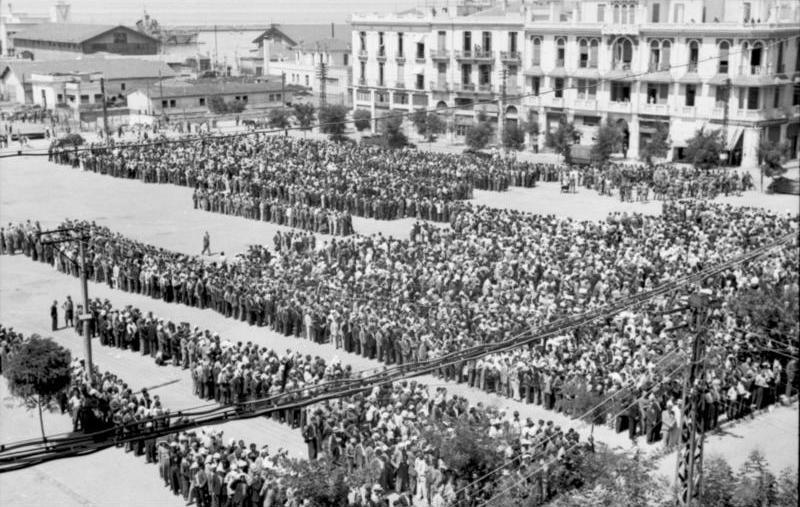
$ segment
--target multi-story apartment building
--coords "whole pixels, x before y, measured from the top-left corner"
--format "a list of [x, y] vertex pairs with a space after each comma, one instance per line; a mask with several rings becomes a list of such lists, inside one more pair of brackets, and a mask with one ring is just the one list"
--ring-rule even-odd
[[[793, 156], [797, 157], [800, 120], [800, 5], [792, 0], [557, 0], [484, 3], [463, 0], [458, 4], [436, 9], [414, 10], [392, 15], [354, 15], [351, 21], [353, 29], [353, 107], [370, 109], [378, 118], [383, 110], [427, 108], [445, 110], [455, 136], [463, 135], [479, 109], [484, 109], [493, 120], [518, 121], [534, 115], [543, 133], [565, 116], [582, 131], [581, 144], [591, 144], [595, 130], [604, 120], [618, 124], [625, 134], [628, 158], [638, 157], [640, 147], [661, 124], [669, 129], [673, 149], [669, 156], [680, 159], [687, 141], [699, 128], [722, 129], [732, 164], [756, 165], [759, 139], [789, 140]], [[530, 143], [543, 145], [544, 134]]]

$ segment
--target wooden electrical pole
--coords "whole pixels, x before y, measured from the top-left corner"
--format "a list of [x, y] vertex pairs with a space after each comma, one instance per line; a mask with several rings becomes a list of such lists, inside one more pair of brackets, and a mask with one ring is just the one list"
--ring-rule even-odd
[[109, 130], [108, 123], [106, 98], [105, 85], [105, 81], [104, 77], [101, 77], [100, 80], [102, 103], [104, 133], [107, 141], [109, 137]]
[[691, 330], [695, 334], [691, 362], [684, 385], [683, 394], [680, 441], [676, 471], [676, 483], [679, 487], [677, 502], [678, 507], [700, 506], [700, 499], [702, 484], [702, 470], [704, 437], [703, 430], [703, 414], [705, 406], [705, 368], [706, 322], [709, 308], [712, 303], [706, 294], [694, 294], [689, 297], [689, 307], [692, 312], [692, 321]]
[[[90, 326], [91, 321], [93, 317], [89, 310], [88, 285], [88, 272], [86, 260], [85, 244], [91, 237], [85, 229], [74, 227], [40, 232], [40, 237], [53, 234], [70, 233], [78, 233], [65, 238], [61, 237], [47, 241], [42, 241], [42, 245], [52, 245], [69, 242], [77, 241], [79, 245], [79, 252], [80, 258], [78, 264], [80, 272], [81, 284], [83, 303], [83, 313], [77, 317], [82, 322], [84, 339], [85, 355], [85, 360], [87, 372], [87, 378], [90, 384], [93, 382], [93, 365]], [[71, 262], [76, 263], [71, 258]]]

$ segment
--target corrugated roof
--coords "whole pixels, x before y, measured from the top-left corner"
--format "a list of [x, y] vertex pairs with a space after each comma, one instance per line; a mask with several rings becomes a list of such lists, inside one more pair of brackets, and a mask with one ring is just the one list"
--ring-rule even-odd
[[332, 38], [325, 38], [301, 44], [300, 48], [305, 51], [312, 51], [318, 48], [329, 51], [350, 51], [351, 45], [349, 41], [347, 40]]
[[[197, 96], [209, 96], [223, 94], [270, 92], [281, 91], [281, 83], [271, 81], [259, 83], [247, 83], [225, 82], [214, 81], [212, 82], [166, 82], [160, 86], [153, 86], [149, 87], [149, 95], [151, 99], [186, 97]], [[285, 91], [290, 91], [288, 87], [284, 87]], [[137, 91], [144, 91], [141, 88]]]
[[89, 72], [96, 73], [102, 73], [106, 79], [127, 79], [165, 77], [173, 77], [177, 75], [166, 63], [136, 58], [87, 58], [82, 59], [47, 61], [8, 61], [2, 64], [3, 71], [1, 75], [5, 75], [6, 70], [10, 69], [24, 81], [28, 81], [32, 73], [42, 74], [65, 73], [85, 73]]
[[[257, 37], [253, 42], [258, 44], [265, 38], [269, 38], [273, 30], [278, 31], [293, 41], [297, 45], [301, 45], [313, 42], [328, 37], [349, 40], [351, 35], [351, 26], [347, 24], [276, 24]], [[333, 33], [330, 32], [333, 25]]]
[[142, 36], [156, 41], [152, 37], [122, 25], [89, 24], [75, 23], [43, 23], [17, 33], [12, 36], [13, 39], [39, 40], [70, 43], [80, 43], [98, 36], [107, 32], [121, 27], [133, 31]]

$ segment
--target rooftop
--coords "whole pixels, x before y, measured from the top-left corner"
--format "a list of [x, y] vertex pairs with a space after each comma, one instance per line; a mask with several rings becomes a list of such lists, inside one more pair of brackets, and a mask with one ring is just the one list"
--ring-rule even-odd
[[144, 37], [153, 38], [145, 34], [128, 27], [121, 25], [91, 24], [75, 23], [44, 23], [16, 33], [13, 37], [14, 39], [37, 40], [41, 40], [68, 43], [80, 43], [93, 38], [120, 27], [140, 34]]
[[[149, 88], [149, 98], [153, 99], [217, 95], [221, 94], [250, 93], [259, 93], [281, 91], [282, 87], [280, 80], [261, 82], [237, 82], [212, 80], [188, 81], [175, 80], [166, 81], [160, 86]], [[290, 91], [288, 86], [283, 90]], [[141, 89], [136, 91], [145, 91]]]
[[265, 39], [269, 39], [275, 31], [279, 32], [294, 42], [294, 45], [300, 45], [312, 43], [323, 40], [327, 37], [336, 39], [341, 38], [345, 40], [349, 40], [351, 33], [351, 27], [347, 24], [274, 24], [256, 38], [253, 42], [259, 44]]
[[137, 58], [87, 58], [67, 60], [42, 61], [9, 60], [0, 64], [0, 76], [4, 76], [10, 69], [24, 81], [28, 81], [31, 74], [102, 73], [106, 79], [128, 79], [143, 78], [172, 77], [177, 74], [165, 63]]

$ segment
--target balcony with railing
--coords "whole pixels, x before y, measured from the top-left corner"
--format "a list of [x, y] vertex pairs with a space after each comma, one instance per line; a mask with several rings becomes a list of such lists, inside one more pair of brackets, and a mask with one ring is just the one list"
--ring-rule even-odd
[[679, 106], [678, 110], [681, 116], [686, 117], [695, 117], [697, 114], [697, 108], [696, 106], [692, 106], [682, 105], [684, 106]]
[[632, 109], [632, 104], [628, 101], [622, 102], [624, 101], [609, 101], [607, 105], [608, 112], [625, 113], [631, 113]]
[[580, 97], [573, 101], [573, 107], [578, 110], [589, 111], [595, 111], [598, 107], [596, 99], [588, 97], [582, 98]]
[[661, 115], [665, 115], [665, 116], [670, 114], [670, 107], [668, 103], [645, 103], [641, 103], [639, 112], [644, 114]]
[[368, 59], [368, 57], [369, 55], [367, 50], [365, 49], [361, 49], [358, 53], [358, 58], [361, 59]]
[[612, 70], [617, 71], [630, 71], [631, 69], [631, 65], [632, 65], [630, 61], [614, 61], [612, 64]]
[[493, 88], [492, 84], [488, 83], [483, 83], [485, 84], [479, 84], [477, 88], [477, 92], [482, 94], [493, 93]]
[[601, 25], [601, 35], [617, 35], [638, 36], [640, 33], [640, 25], [633, 23], [631, 24], [615, 23]]
[[764, 112], [760, 110], [756, 109], [738, 109], [731, 115], [735, 118], [740, 120], [751, 121], [758, 121], [764, 119]]
[[521, 53], [518, 51], [500, 51], [500, 59], [505, 62], [515, 62], [519, 63], [521, 60]]
[[467, 50], [455, 51], [455, 56], [457, 60], [466, 61], [490, 61], [494, 59], [493, 51], [477, 50], [471, 51]]
[[395, 55], [395, 59], [398, 64], [403, 64], [406, 62], [406, 58], [404, 53], [397, 52]]
[[564, 106], [564, 101], [563, 97], [556, 97], [551, 95], [549, 98], [549, 106], [559, 108], [563, 108]]
[[359, 86], [367, 86], [367, 81], [364, 77], [360, 77], [357, 82]]
[[429, 81], [429, 89], [436, 93], [445, 93], [449, 92], [449, 86], [446, 80], [441, 80], [437, 81]]
[[556, 59], [555, 62], [555, 67], [558, 68], [563, 68], [565, 63], [564, 59]]
[[446, 49], [431, 49], [429, 52], [430, 59], [435, 61], [448, 60], [450, 59], [450, 52]]
[[648, 65], [648, 72], [668, 72], [672, 66], [668, 62], [650, 62]]
[[475, 83], [456, 83], [453, 87], [454, 91], [458, 93], [475, 93], [476, 89]]
[[387, 58], [387, 56], [385, 51], [382, 47], [377, 54], [376, 56], [376, 60], [385, 62]]
[[395, 86], [395, 88], [401, 89], [405, 89], [406, 87], [406, 85], [404, 81], [396, 81]]
[[424, 53], [417, 53], [415, 56], [415, 63], [420, 64], [425, 64], [426, 62], [426, 57]]

